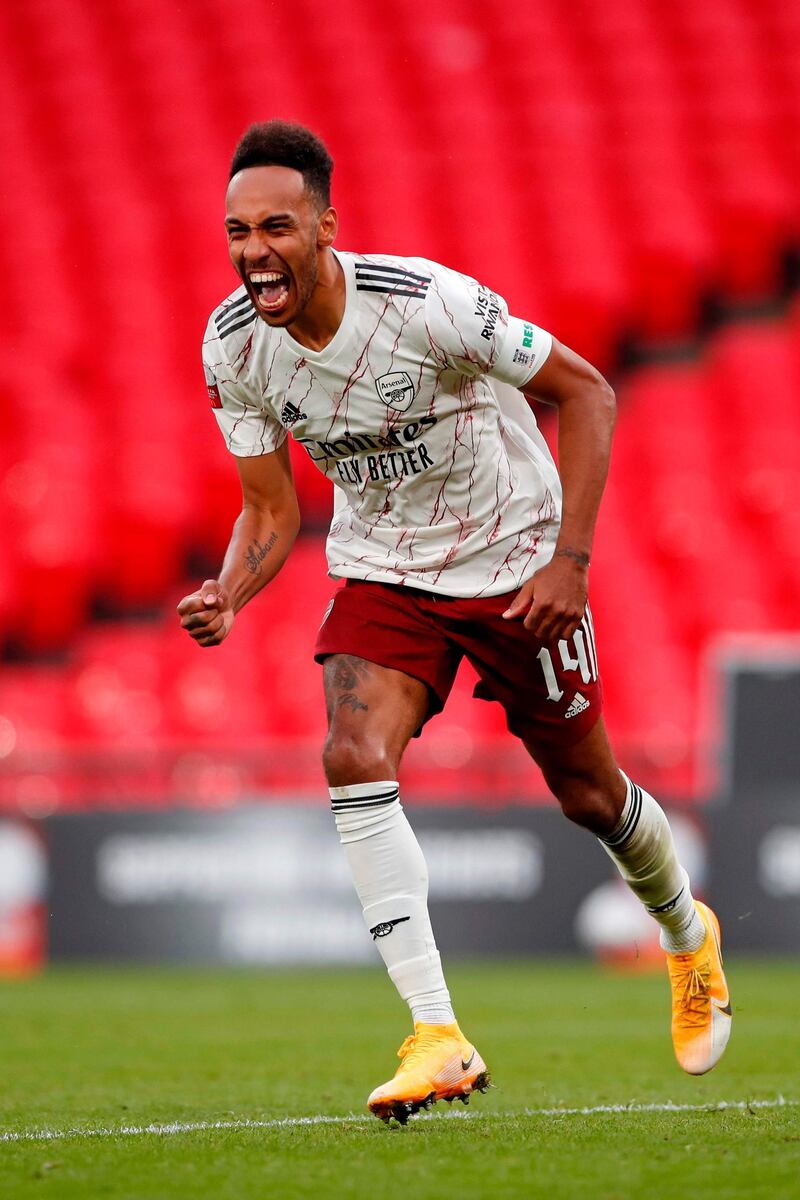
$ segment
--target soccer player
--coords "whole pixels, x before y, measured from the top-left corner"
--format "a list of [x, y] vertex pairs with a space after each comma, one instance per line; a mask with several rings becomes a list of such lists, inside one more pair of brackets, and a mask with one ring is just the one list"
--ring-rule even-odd
[[[331, 576], [345, 580], [323, 618], [315, 652], [323, 671], [329, 730], [323, 754], [333, 813], [365, 919], [397, 990], [410, 1006], [415, 1031], [400, 1048], [401, 1067], [367, 1101], [373, 1114], [402, 1121], [437, 1099], [466, 1098], [489, 1083], [485, 1062], [457, 1024], [427, 911], [427, 865], [400, 803], [397, 773], [406, 744], [445, 703], [463, 655], [481, 677], [474, 694], [503, 704], [510, 733], [521, 739], [568, 818], [592, 832], [660, 927], [672, 989], [672, 1037], [678, 1061], [691, 1074], [703, 1074], [717, 1063], [729, 1038], [731, 1014], [716, 917], [692, 896], [662, 808], [617, 766], [606, 734], [587, 581], [594, 528], [609, 461], [615, 406], [613, 392], [595, 368], [530, 321], [511, 316], [503, 299], [472, 279], [425, 259], [334, 251], [338, 217], [330, 202], [331, 157], [317, 137], [301, 126], [276, 121], [250, 126], [234, 152], [226, 198], [229, 253], [241, 285], [212, 313], [202, 348], [211, 406], [240, 473], [244, 501], [218, 579], [207, 581], [177, 606], [182, 625], [201, 647], [217, 646], [230, 634], [236, 613], [278, 573], [301, 524], [286, 440], [289, 431], [335, 486], [335, 509], [326, 547]], [[530, 408], [534, 399], [557, 407], [560, 478]]]

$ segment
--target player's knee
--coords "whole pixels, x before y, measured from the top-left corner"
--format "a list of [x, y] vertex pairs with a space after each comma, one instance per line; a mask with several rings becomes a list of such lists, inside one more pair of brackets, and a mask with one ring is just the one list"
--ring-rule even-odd
[[396, 778], [397, 764], [392, 762], [382, 741], [374, 738], [355, 737], [331, 732], [323, 748], [323, 766], [329, 786], [334, 787], [378, 780], [387, 780]]
[[610, 833], [616, 825], [618, 818], [614, 799], [605, 788], [584, 779], [562, 777], [550, 782], [551, 789], [558, 800], [565, 816], [575, 823], [601, 836]]

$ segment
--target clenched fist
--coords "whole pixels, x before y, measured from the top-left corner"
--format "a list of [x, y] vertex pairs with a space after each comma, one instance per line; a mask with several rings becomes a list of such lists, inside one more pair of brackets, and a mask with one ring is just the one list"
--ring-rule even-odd
[[181, 620], [181, 625], [198, 644], [205, 647], [219, 645], [227, 636], [234, 622], [234, 613], [225, 591], [216, 580], [206, 580], [200, 589], [184, 598], [176, 608]]

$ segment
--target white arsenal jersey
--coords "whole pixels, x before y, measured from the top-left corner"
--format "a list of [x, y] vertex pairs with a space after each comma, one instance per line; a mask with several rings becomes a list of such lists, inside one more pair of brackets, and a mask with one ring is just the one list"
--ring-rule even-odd
[[402, 584], [452, 596], [475, 597], [512, 592], [552, 557], [559, 525], [561, 489], [555, 465], [525, 398], [516, 390], [534, 375], [549, 355], [552, 336], [531, 323], [510, 316], [504, 300], [474, 280], [425, 259], [337, 253], [347, 282], [344, 317], [334, 338], [322, 351], [307, 350], [283, 328], [272, 328], [259, 318], [242, 286], [211, 315], [203, 346], [206, 378], [216, 417], [231, 453], [242, 457], [272, 453], [290, 433], [336, 486], [334, 514], [326, 546], [330, 575]]

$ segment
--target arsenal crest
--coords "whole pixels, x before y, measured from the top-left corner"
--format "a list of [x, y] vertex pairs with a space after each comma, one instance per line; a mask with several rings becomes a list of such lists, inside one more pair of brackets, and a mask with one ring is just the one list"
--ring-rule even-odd
[[375, 380], [376, 389], [382, 401], [390, 408], [396, 411], [405, 412], [411, 407], [415, 394], [415, 387], [409, 374], [405, 372], [396, 372], [382, 375]]

